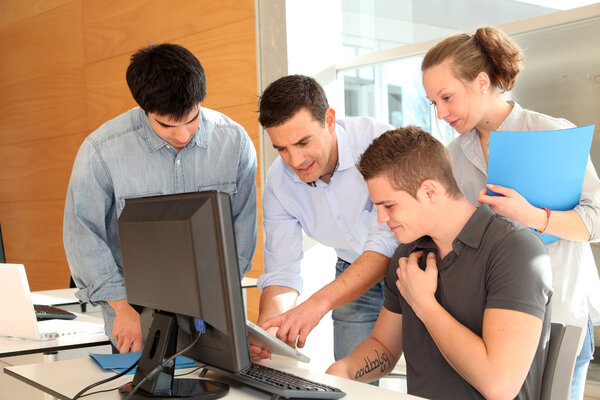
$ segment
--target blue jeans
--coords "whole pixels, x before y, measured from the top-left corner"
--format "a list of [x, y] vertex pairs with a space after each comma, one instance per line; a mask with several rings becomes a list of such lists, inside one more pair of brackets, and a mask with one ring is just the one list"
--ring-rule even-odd
[[590, 362], [593, 358], [594, 350], [594, 339], [592, 322], [588, 316], [587, 330], [585, 338], [580, 352], [576, 360], [571, 386], [570, 400], [583, 400], [585, 385], [588, 367]]
[[[334, 359], [338, 360], [350, 354], [358, 344], [368, 338], [375, 324], [383, 304], [383, 281], [380, 281], [360, 297], [338, 308], [333, 310], [332, 315], [334, 331]], [[350, 264], [345, 261], [338, 258], [336, 265], [336, 277], [340, 275]]]

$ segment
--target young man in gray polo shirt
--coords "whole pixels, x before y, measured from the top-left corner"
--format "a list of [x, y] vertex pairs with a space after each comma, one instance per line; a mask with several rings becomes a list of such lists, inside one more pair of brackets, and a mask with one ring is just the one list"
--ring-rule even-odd
[[406, 357], [408, 393], [433, 399], [446, 398], [468, 399], [497, 398], [539, 399], [550, 324], [551, 271], [549, 258], [540, 239], [529, 230], [494, 213], [486, 206], [474, 207], [462, 195], [453, 177], [450, 156], [442, 144], [416, 126], [386, 132], [375, 140], [360, 158], [359, 169], [366, 181], [372, 201], [377, 205], [380, 222], [386, 222], [401, 244], [390, 263], [385, 280], [385, 298], [384, 305], [371, 336], [360, 344], [349, 356], [333, 364], [327, 373], [367, 382], [390, 373], [403, 351]]

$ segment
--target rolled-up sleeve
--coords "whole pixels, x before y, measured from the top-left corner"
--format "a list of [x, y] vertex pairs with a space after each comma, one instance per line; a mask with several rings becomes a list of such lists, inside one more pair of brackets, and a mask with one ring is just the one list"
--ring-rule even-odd
[[242, 131], [241, 135], [242, 139], [240, 149], [237, 174], [237, 192], [233, 195], [231, 200], [238, 255], [238, 259], [241, 278], [250, 271], [252, 266], [251, 262], [255, 250], [257, 238], [257, 216], [256, 193], [256, 171], [257, 167], [256, 152], [253, 145], [245, 131], [240, 127]]
[[590, 234], [590, 242], [600, 242], [600, 181], [593, 165], [589, 158], [588, 161], [584, 177], [582, 191], [579, 204], [573, 209], [576, 211], [583, 221]]
[[289, 287], [301, 293], [302, 289], [302, 280], [300, 274], [300, 264], [303, 256], [302, 245], [302, 228], [298, 220], [288, 213], [277, 198], [270, 186], [268, 179], [263, 195], [263, 222], [265, 234], [264, 255], [265, 274], [259, 277], [258, 286], [261, 291], [266, 287], [275, 285]]
[[110, 177], [107, 169], [97, 152], [93, 141], [88, 138], [83, 143], [76, 157], [66, 197], [63, 225], [63, 242], [72, 277], [80, 290], [75, 294], [79, 300], [94, 304], [98, 302], [125, 299], [126, 295], [118, 248], [111, 248], [110, 243], [118, 243], [116, 220], [116, 210]]

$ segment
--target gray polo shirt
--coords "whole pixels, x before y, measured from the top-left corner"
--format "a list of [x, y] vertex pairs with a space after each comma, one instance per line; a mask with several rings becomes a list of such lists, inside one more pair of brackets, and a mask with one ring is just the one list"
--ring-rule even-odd
[[[540, 239], [528, 229], [492, 212], [487, 205], [481, 205], [474, 213], [453, 243], [453, 250], [442, 260], [437, 256], [438, 275], [437, 300], [451, 315], [477, 335], [482, 336], [483, 313], [486, 308], [495, 308], [515, 310], [534, 315], [544, 320], [541, 338], [533, 363], [517, 399], [539, 399], [550, 325], [551, 271], [549, 256]], [[403, 348], [407, 365], [407, 393], [433, 399], [480, 399], [484, 398], [447, 363], [423, 324], [396, 288], [398, 259], [418, 250], [439, 251], [430, 237], [424, 237], [414, 242], [399, 246], [389, 265], [385, 281], [385, 298], [384, 307], [391, 312], [403, 314], [402, 331]]]

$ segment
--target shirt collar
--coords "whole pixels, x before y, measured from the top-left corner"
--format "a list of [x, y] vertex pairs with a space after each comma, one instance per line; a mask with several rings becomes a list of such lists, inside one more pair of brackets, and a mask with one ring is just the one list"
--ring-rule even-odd
[[[477, 249], [480, 245], [487, 227], [496, 214], [486, 205], [480, 205], [467, 222], [457, 237], [453, 242], [453, 250], [458, 253], [461, 246], [457, 243], [461, 242], [465, 245], [475, 249]], [[420, 238], [408, 245], [409, 254], [418, 250], [433, 251], [438, 255], [438, 249], [435, 243], [430, 236], [425, 236]]]
[[[338, 124], [336, 124], [335, 129], [336, 138], [338, 153], [338, 158], [332, 174], [331, 179], [332, 179], [336, 172], [339, 171], [351, 168], [355, 166], [355, 162], [352, 156], [348, 139], [345, 128]], [[312, 187], [317, 187], [316, 181], [305, 183]], [[294, 172], [294, 180], [297, 182], [304, 182], [297, 176]]]
[[487, 227], [496, 214], [487, 205], [483, 204], [478, 207], [461, 231], [457, 237], [457, 240], [472, 248], [477, 249], [480, 245]]
[[338, 166], [337, 170], [344, 170], [349, 169], [355, 167], [355, 161], [351, 151], [347, 133], [344, 127], [336, 124], [336, 128], [335, 131], [337, 140], [338, 152]]
[[[139, 109], [140, 111], [139, 117], [143, 128], [142, 129], [141, 133], [145, 140], [148, 144], [150, 152], [152, 153], [166, 146], [172, 146], [154, 132], [149, 122], [148, 116], [146, 114], [143, 110]], [[203, 148], [207, 148], [207, 130], [208, 126], [201, 107], [201, 121], [198, 129], [191, 141], [183, 149], [196, 145]]]

